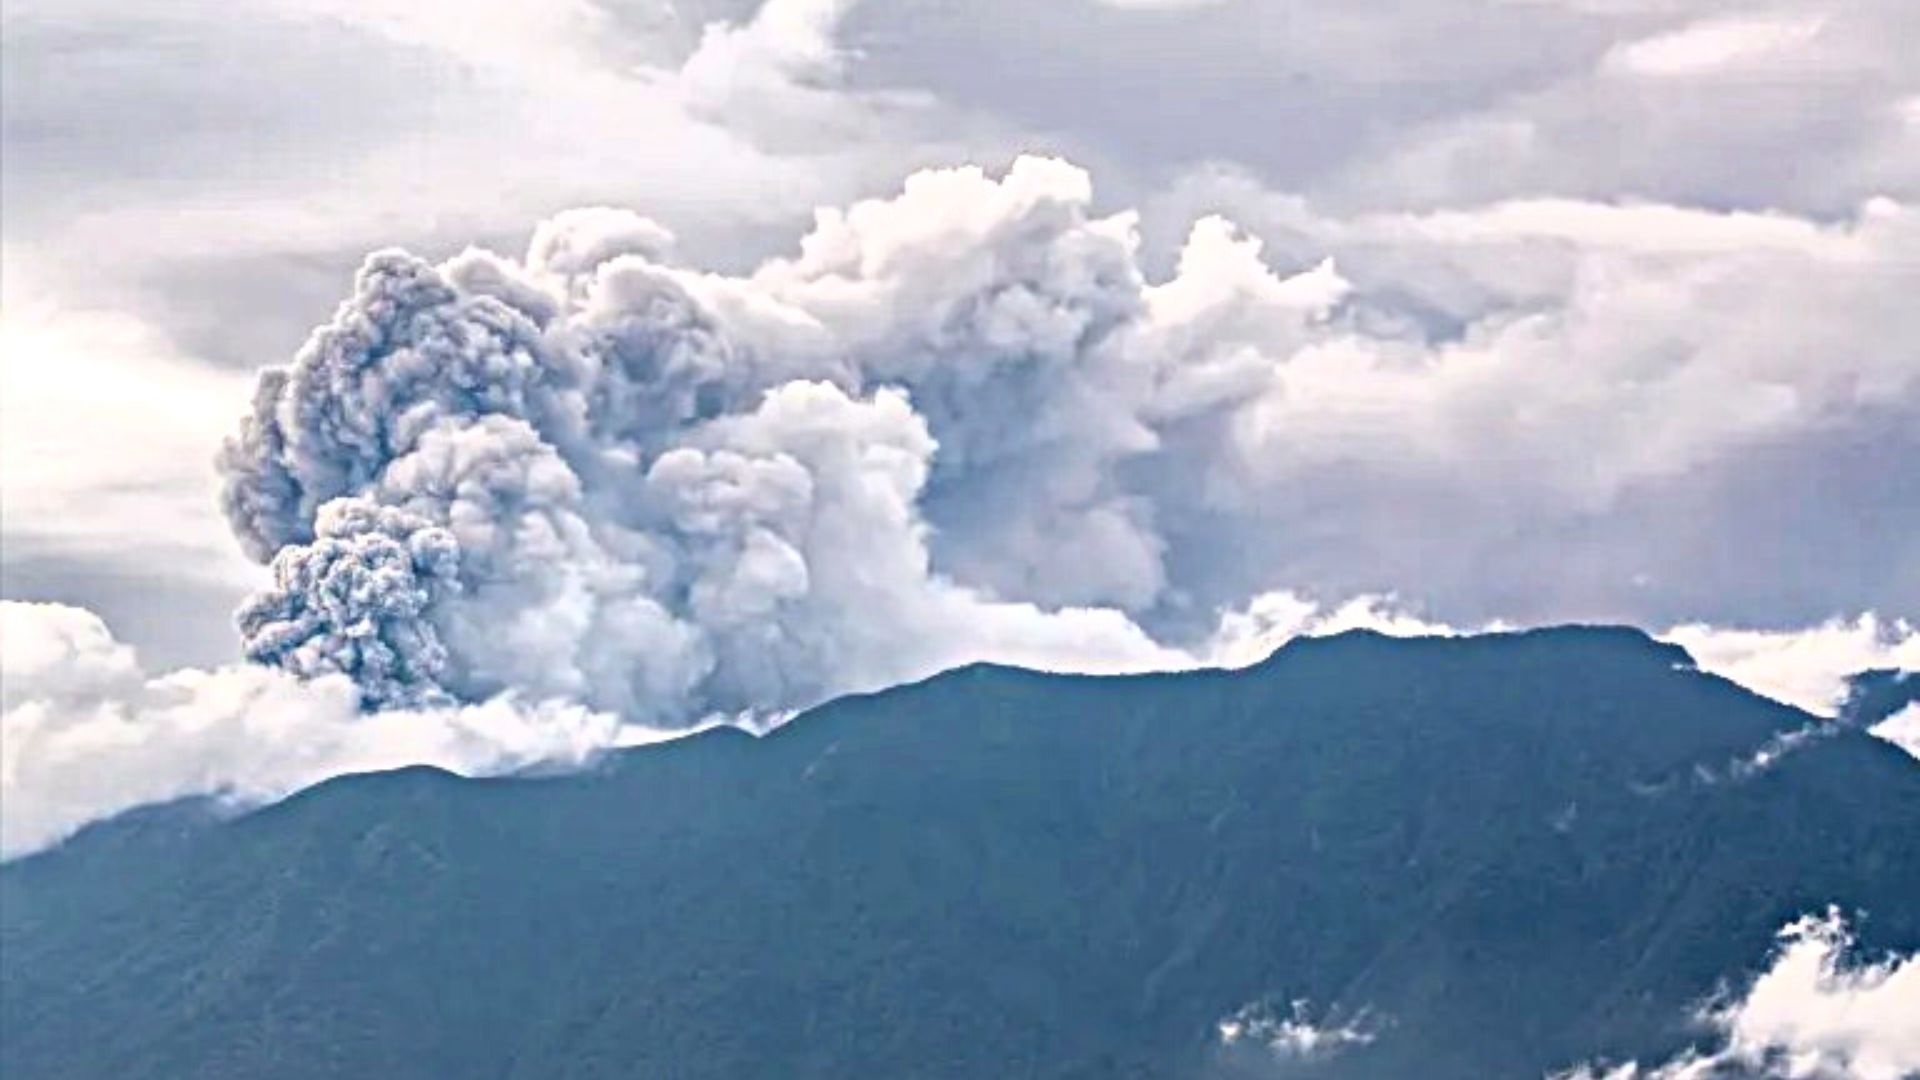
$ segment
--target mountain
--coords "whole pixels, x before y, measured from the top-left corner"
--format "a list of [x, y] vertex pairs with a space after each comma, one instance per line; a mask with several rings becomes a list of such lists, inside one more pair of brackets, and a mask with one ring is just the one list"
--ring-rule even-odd
[[[1845, 727], [1755, 771], [1734, 766], [1809, 717], [1695, 670], [1684, 651], [1623, 629], [1568, 628], [1460, 639], [1390, 639], [1363, 632], [1295, 642], [1246, 671], [1095, 679], [980, 666], [818, 708], [761, 739], [728, 729], [621, 754], [578, 776], [474, 781], [422, 769], [341, 779], [234, 820], [189, 803], [131, 815], [0, 870], [0, 1073], [8, 1077], [885, 1077], [1212, 1078], [1298, 1075], [1433, 1080], [1533, 1077], [1598, 1056], [1656, 1058], [1688, 1042], [1691, 1006], [1764, 963], [1779, 925], [1832, 903], [1856, 913], [1867, 950], [1920, 947], [1920, 767], [1895, 748]], [[1303, 1017], [1371, 1038], [1310, 1061], [1283, 1060], [1252, 1039], [1224, 1043], [1222, 1020], [1288, 1015], [1298, 999]]]

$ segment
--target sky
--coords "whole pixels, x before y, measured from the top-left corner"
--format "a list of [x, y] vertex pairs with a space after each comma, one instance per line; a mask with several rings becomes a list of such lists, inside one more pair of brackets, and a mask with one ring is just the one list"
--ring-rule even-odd
[[46, 793], [115, 748], [96, 791], [48, 809], [29, 844], [131, 801], [219, 789], [271, 794], [346, 768], [418, 757], [495, 770], [735, 714], [773, 714], [980, 657], [1077, 670], [1150, 670], [1237, 659], [1301, 629], [1362, 625], [1438, 629], [1623, 621], [1687, 644], [1704, 665], [1795, 703], [1829, 712], [1845, 673], [1920, 661], [1920, 71], [1920, 16], [1908, 0], [969, 0], [184, 0], [166, 5], [10, 0], [3, 11], [0, 491], [10, 789]]

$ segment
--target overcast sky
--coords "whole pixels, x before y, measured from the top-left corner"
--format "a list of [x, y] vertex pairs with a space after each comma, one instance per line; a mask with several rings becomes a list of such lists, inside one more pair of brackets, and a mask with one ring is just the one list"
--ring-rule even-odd
[[[1920, 15], [1907, 0], [1344, 0], [1062, 0], [813, 0], [752, 24], [753, 2], [637, 0], [192, 0], [157, 6], [86, 0], [13, 0], [5, 7], [5, 595], [90, 606], [156, 661], [214, 663], [233, 655], [230, 609], [264, 572], [242, 558], [215, 506], [212, 456], [245, 411], [254, 369], [286, 361], [340, 299], [366, 251], [392, 245], [443, 258], [474, 242], [518, 252], [537, 221], [576, 204], [630, 206], [672, 228], [683, 263], [732, 272], [794, 250], [816, 207], [891, 193], [917, 168], [971, 163], [1000, 171], [1021, 151], [1062, 156], [1091, 173], [1094, 213], [1139, 210], [1146, 274], [1167, 276], [1195, 218], [1220, 212], [1266, 243], [1264, 258], [1283, 277], [1329, 259], [1353, 287], [1353, 316], [1414, 326], [1424, 359], [1350, 358], [1352, 385], [1302, 367], [1245, 441], [1269, 457], [1221, 480], [1260, 488], [1226, 505], [1184, 507], [1171, 557], [1241, 565], [1204, 603], [1221, 608], [1263, 589], [1294, 588], [1328, 598], [1390, 591], [1429, 616], [1460, 621], [1599, 617], [1783, 627], [1860, 614], [1920, 615], [1920, 318], [1911, 302], [1920, 270]], [[1395, 364], [1470, 363], [1491, 352], [1498, 374], [1474, 388], [1410, 379]], [[1371, 394], [1368, 420], [1334, 402]], [[1250, 521], [1273, 550], [1245, 551]], [[1697, 370], [1648, 390], [1658, 372]]]

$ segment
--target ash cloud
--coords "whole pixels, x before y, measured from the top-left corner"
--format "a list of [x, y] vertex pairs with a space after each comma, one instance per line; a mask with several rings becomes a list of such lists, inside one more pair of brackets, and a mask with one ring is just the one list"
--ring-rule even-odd
[[[793, 708], [981, 656], [1056, 668], [1175, 666], [1201, 652], [1226, 613], [1279, 586], [1319, 603], [1400, 592], [1414, 611], [1438, 598], [1473, 622], [1501, 617], [1502, 596], [1530, 597], [1517, 618], [1662, 619], [1660, 568], [1634, 569], [1653, 538], [1673, 534], [1672, 573], [1709, 552], [1724, 577], [1724, 536], [1691, 534], [1755, 448], [1821, 444], [1860, 419], [1920, 409], [1920, 364], [1907, 341], [1917, 228], [1909, 208], [1881, 199], [1847, 225], [1659, 207], [1606, 207], [1561, 200], [1435, 214], [1326, 219], [1295, 203], [1255, 210], [1290, 222], [1279, 255], [1220, 216], [1197, 220], [1169, 277], [1150, 279], [1132, 213], [1099, 214], [1089, 174], [1063, 161], [1023, 157], [998, 177], [973, 167], [913, 173], [895, 195], [821, 211], [794, 253], [733, 275], [682, 264], [667, 230], [628, 210], [574, 210], [540, 226], [522, 258], [472, 249], [438, 265], [396, 250], [371, 257], [348, 299], [287, 367], [263, 374], [252, 412], [222, 458], [227, 515], [246, 550], [274, 567], [275, 583], [243, 616], [249, 657], [300, 672], [351, 675], [370, 706], [483, 699], [506, 690], [572, 699], [651, 723], [683, 723], [716, 710]], [[1390, 313], [1396, 302], [1448, 306], [1462, 329], [1445, 337]], [[1811, 288], [1846, 316], [1822, 323], [1784, 296]], [[1722, 579], [1723, 607], [1772, 586]], [[1894, 573], [1877, 594], [1899, 600], [1919, 585]]]
[[800, 707], [839, 691], [882, 685], [982, 654], [1047, 666], [1168, 663], [1175, 659], [1114, 602], [1149, 603], [1164, 581], [1150, 503], [1113, 482], [1112, 465], [1156, 442], [1141, 416], [1156, 374], [1124, 347], [1147, 304], [1127, 219], [1091, 217], [1086, 174], [1034, 158], [996, 181], [973, 169], [918, 175], [899, 198], [824, 213], [796, 256], [733, 279], [663, 263], [664, 230], [607, 213], [563, 216], [543, 227], [523, 261], [474, 250], [440, 266], [393, 251], [369, 259], [350, 298], [288, 367], [262, 376], [254, 411], [222, 457], [227, 515], [247, 551], [271, 562], [275, 586], [248, 603], [241, 620], [248, 657], [305, 674], [347, 673], [373, 707], [437, 700], [476, 701], [508, 689], [568, 698], [653, 722], [685, 722], [715, 709]]

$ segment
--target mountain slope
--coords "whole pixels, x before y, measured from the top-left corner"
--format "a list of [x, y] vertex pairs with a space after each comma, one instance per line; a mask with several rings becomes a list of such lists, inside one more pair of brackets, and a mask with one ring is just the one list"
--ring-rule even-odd
[[1436, 1079], [1532, 1076], [1600, 1054], [1653, 1058], [1685, 1041], [1688, 1004], [1764, 959], [1775, 927], [1832, 902], [1862, 912], [1866, 947], [1914, 949], [1920, 937], [1920, 768], [1897, 750], [1851, 730], [1815, 741], [1751, 776], [1729, 766], [1807, 717], [1690, 669], [1685, 653], [1624, 630], [1568, 629], [1452, 640], [1393, 640], [1362, 633], [1296, 643], [1246, 672], [1098, 679], [979, 667], [817, 709], [762, 740], [727, 730], [620, 755], [586, 776], [473, 782], [422, 769], [336, 781], [239, 820], [212, 824], [189, 805], [107, 825], [0, 872], [0, 1072], [10, 1077], [336, 1076], [589, 1077], [1190, 1077], [1294, 1074], [1259, 1047], [1221, 1045], [1217, 1022], [1252, 1004], [1284, 1012], [1295, 998], [1335, 1023], [1361, 1018], [1374, 1041], [1312, 1064], [1312, 1076]]

